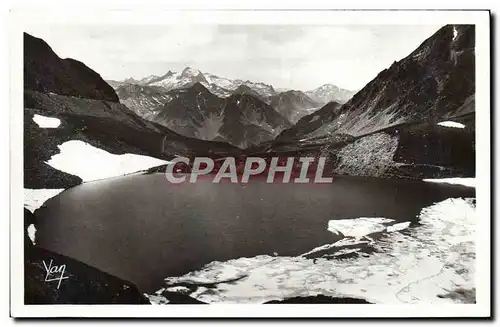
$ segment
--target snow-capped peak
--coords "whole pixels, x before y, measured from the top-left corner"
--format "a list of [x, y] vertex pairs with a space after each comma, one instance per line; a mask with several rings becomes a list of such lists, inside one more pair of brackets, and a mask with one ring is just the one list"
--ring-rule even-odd
[[325, 103], [332, 101], [343, 103], [347, 102], [356, 92], [340, 88], [338, 86], [331, 84], [325, 84], [315, 89], [307, 92], [306, 94], [317, 101]]
[[182, 71], [181, 76], [184, 77], [192, 77], [197, 76], [201, 74], [203, 74], [198, 70], [196, 70], [190, 67], [187, 67]]
[[150, 75], [148, 76], [143, 78], [139, 80], [139, 84], [141, 85], [145, 85], [152, 81], [152, 80], [157, 79], [160, 77], [156, 75]]
[[133, 84], [156, 86], [162, 87], [168, 90], [181, 89], [192, 85], [199, 82], [213, 93], [221, 97], [226, 97], [230, 95], [242, 85], [247, 86], [265, 99], [277, 94], [272, 86], [261, 82], [252, 82], [248, 80], [231, 79], [208, 73], [204, 73], [198, 70], [188, 66], [180, 73], [173, 71], [169, 71], [164, 75], [161, 76], [151, 75], [142, 79]]
[[128, 84], [136, 84], [140, 81], [135, 80], [134, 78], [130, 77], [131, 78], [127, 78], [123, 80], [123, 83]]

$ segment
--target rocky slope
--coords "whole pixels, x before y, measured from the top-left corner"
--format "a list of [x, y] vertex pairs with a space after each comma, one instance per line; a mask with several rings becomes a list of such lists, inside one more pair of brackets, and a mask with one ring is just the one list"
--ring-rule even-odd
[[197, 83], [202, 84], [214, 94], [220, 97], [227, 97], [233, 93], [238, 87], [243, 85], [248, 87], [258, 94], [264, 99], [268, 99], [277, 94], [272, 86], [258, 82], [245, 81], [238, 79], [231, 79], [208, 73], [205, 73], [187, 66], [182, 72], [169, 71], [165, 74], [160, 76], [152, 75], [146, 77], [139, 80], [129, 78], [122, 81], [108, 80], [107, 82], [115, 89], [123, 85], [127, 85], [131, 84], [145, 86], [155, 86], [160, 87], [168, 91], [179, 89], [187, 88]]
[[[318, 109], [332, 98], [339, 97], [344, 100], [350, 92], [331, 85], [326, 85], [310, 93], [317, 101], [300, 91], [290, 90], [277, 93], [272, 86], [262, 83], [224, 78], [187, 67], [180, 73], [170, 71], [161, 76], [151, 75], [139, 80], [129, 78], [122, 81], [108, 81], [115, 89], [121, 102], [143, 118], [158, 122], [183, 135], [206, 140], [215, 140], [227, 141], [222, 135], [217, 135], [217, 131], [222, 119], [222, 106], [215, 114], [213, 109], [201, 108], [207, 103], [219, 103], [223, 106], [222, 102], [214, 98], [227, 98], [233, 95], [243, 94], [251, 96], [274, 108], [280, 115], [290, 122], [295, 123], [302, 117], [311, 113]], [[255, 144], [260, 140], [268, 140], [274, 132], [265, 137], [257, 136], [257, 140], [247, 139], [244, 143]], [[189, 90], [196, 85], [204, 86], [201, 92], [193, 91], [186, 92], [183, 90]], [[197, 114], [185, 113], [178, 112], [182, 107], [188, 111], [197, 111]], [[253, 131], [259, 127], [262, 131], [269, 128], [265, 126], [251, 126]], [[240, 140], [231, 140], [232, 144], [241, 144]], [[203, 98], [209, 99], [199, 103], [201, 93]], [[191, 116], [191, 120], [186, 120], [186, 116]], [[188, 109], [192, 104], [195, 109]], [[245, 134], [251, 136], [255, 132]], [[215, 96], [207, 95], [206, 91]], [[231, 132], [226, 129], [227, 134]]]
[[159, 87], [134, 84], [123, 84], [116, 87], [116, 91], [121, 103], [122, 103], [141, 117], [148, 120], [152, 120], [156, 113], [157, 109], [172, 99], [163, 88]]
[[466, 127], [462, 129], [426, 123], [406, 123], [387, 128], [368, 135], [350, 140], [347, 144], [329, 143], [321, 148], [321, 154], [328, 157], [335, 173], [359, 176], [373, 176], [391, 178], [415, 178], [419, 179], [430, 178], [475, 177], [475, 114], [471, 113], [459, 117], [455, 117], [453, 121], [463, 123]]
[[[475, 106], [474, 102], [475, 86], [475, 33], [473, 25], [446, 25], [426, 40], [410, 55], [381, 72], [349, 101], [343, 105], [330, 103], [311, 115], [303, 117], [294, 127], [283, 132], [273, 144], [267, 144], [268, 150], [314, 148], [319, 153], [326, 153], [330, 156], [333, 172], [356, 175], [423, 178], [428, 177], [475, 176], [474, 156], [475, 146]], [[454, 128], [443, 125], [444, 120], [462, 124], [461, 128]]]
[[[148, 299], [142, 295], [132, 283], [115, 277], [97, 269], [65, 256], [34, 246], [25, 233], [25, 274], [24, 282], [25, 294], [24, 298], [25, 304], [149, 304]], [[65, 265], [64, 278], [58, 288], [58, 281], [45, 282], [47, 272], [44, 264], [49, 266], [52, 262], [52, 266], [58, 266]], [[24, 213], [25, 231], [30, 224], [36, 224], [36, 215], [25, 209]], [[54, 278], [60, 277], [55, 275], [49, 277]]]

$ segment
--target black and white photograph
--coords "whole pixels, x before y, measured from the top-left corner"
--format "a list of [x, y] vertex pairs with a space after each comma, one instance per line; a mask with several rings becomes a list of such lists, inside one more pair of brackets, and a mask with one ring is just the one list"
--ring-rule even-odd
[[[12, 12], [14, 27], [11, 36], [11, 257], [12, 313], [16, 316], [267, 317], [416, 317], [473, 317], [490, 315], [490, 50], [489, 11], [186, 11], [117, 12], [103, 10], [99, 13]], [[219, 304], [238, 304], [229, 310]]]

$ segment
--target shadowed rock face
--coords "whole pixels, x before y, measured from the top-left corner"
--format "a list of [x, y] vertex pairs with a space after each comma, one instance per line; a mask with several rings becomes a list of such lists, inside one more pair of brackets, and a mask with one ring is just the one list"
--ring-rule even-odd
[[330, 102], [314, 113], [303, 117], [291, 128], [284, 131], [277, 137], [277, 140], [282, 141], [298, 141], [305, 138], [313, 138], [319, 136], [324, 136], [324, 134], [317, 135], [313, 134], [315, 131], [320, 130], [329, 125], [336, 117], [341, 104], [336, 102]]
[[56, 94], [73, 96], [92, 99], [104, 100], [114, 102], [119, 102], [118, 97], [112, 88], [95, 72], [79, 61], [72, 59], [62, 59], [57, 56], [46, 42], [40, 39], [24, 33], [24, 86], [25, 90], [32, 90], [47, 93], [51, 92]]
[[234, 94], [225, 100], [224, 121], [220, 133], [232, 144], [241, 148], [245, 148], [267, 141], [273, 140], [282, 130], [291, 126], [290, 122], [284, 117], [275, 111], [271, 106], [252, 96], [247, 94]]
[[184, 89], [174, 90], [166, 93], [170, 100], [158, 108], [153, 120], [185, 136], [208, 140], [212, 140], [218, 136], [224, 112], [224, 99], [218, 97], [210, 92], [200, 83], [197, 83], [192, 86]]
[[160, 87], [131, 84], [125, 84], [117, 86], [116, 91], [121, 103], [125, 105], [141, 117], [150, 120], [152, 120], [159, 108], [172, 99], [166, 90]]

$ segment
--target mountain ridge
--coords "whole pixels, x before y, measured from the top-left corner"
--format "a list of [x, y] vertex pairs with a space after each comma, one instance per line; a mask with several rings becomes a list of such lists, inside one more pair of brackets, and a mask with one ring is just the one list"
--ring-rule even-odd
[[103, 100], [114, 102], [119, 102], [118, 97], [111, 86], [97, 73], [81, 62], [70, 58], [61, 59], [43, 39], [37, 38], [27, 33], [23, 33], [24, 59], [24, 89], [48, 93], [53, 93], [62, 95], [77, 96], [85, 97], [90, 99]]
[[268, 141], [274, 138], [283, 129], [289, 127], [290, 123], [270, 106], [263, 102], [254, 91], [246, 92], [250, 89], [243, 87], [242, 93], [235, 93], [224, 99], [213, 94], [203, 84], [198, 82], [188, 88], [172, 90], [166, 93], [171, 99], [157, 109], [153, 121], [160, 123], [185, 136], [194, 137], [205, 140], [225, 140], [231, 144], [240, 147], [245, 147], [250, 144], [255, 144], [263, 140]]

